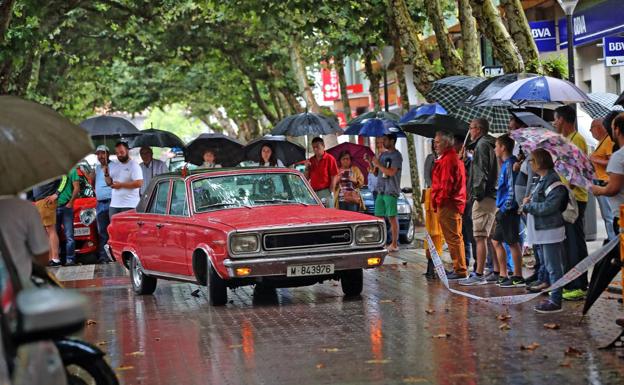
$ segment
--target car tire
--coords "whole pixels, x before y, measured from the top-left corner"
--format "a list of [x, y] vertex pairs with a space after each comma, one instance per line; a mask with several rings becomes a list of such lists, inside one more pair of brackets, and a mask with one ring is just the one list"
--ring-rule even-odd
[[399, 240], [401, 244], [410, 244], [413, 242], [415, 234], [415, 228], [413, 219], [410, 219], [408, 230], [405, 235], [401, 235], [399, 236]]
[[132, 285], [134, 292], [139, 295], [146, 295], [153, 294], [156, 288], [157, 284], [157, 279], [148, 275], [144, 274], [142, 267], [139, 260], [137, 256], [133, 256], [131, 260], [130, 272]]
[[347, 270], [342, 272], [340, 280], [343, 293], [347, 297], [354, 297], [360, 295], [362, 291], [363, 287], [363, 269], [354, 269], [352, 270]]
[[210, 264], [209, 268], [208, 291], [209, 289], [210, 304], [213, 306], [224, 306], [227, 302], [227, 285], [225, 281], [219, 276], [213, 266]]

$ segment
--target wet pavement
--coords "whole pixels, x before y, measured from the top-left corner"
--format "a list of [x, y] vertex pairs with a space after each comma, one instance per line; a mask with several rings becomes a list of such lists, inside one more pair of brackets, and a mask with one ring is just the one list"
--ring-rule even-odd
[[[612, 319], [624, 316], [624, 310], [614, 294], [605, 293], [584, 319], [579, 315], [583, 302], [565, 303], [565, 312], [552, 315], [536, 314], [532, 309], [536, 301], [508, 308], [485, 304], [449, 293], [439, 282], [427, 282], [423, 276], [425, 261], [422, 250], [404, 249], [381, 269], [365, 272], [365, 287], [361, 298], [345, 300], [337, 282], [327, 282], [321, 285], [256, 293], [251, 287], [229, 291], [231, 302], [225, 307], [210, 307], [205, 287], [195, 296], [197, 285], [160, 281], [154, 296], [134, 296], [125, 270], [118, 264], [59, 268], [57, 274], [68, 288], [76, 288], [89, 297], [91, 303], [90, 318], [82, 337], [106, 351], [123, 384], [203, 384], [458, 384], [624, 384], [624, 360], [616, 352], [597, 349], [620, 331]], [[523, 289], [502, 289], [490, 286], [467, 289], [480, 295], [521, 294]], [[544, 323], [556, 323], [560, 329], [547, 329]]]

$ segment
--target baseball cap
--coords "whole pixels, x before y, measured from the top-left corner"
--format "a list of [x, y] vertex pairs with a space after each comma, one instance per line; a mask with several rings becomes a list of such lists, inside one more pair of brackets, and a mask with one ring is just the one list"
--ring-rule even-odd
[[106, 152], [110, 153], [110, 152], [109, 148], [105, 145], [100, 145], [96, 147], [95, 153], [100, 152]]

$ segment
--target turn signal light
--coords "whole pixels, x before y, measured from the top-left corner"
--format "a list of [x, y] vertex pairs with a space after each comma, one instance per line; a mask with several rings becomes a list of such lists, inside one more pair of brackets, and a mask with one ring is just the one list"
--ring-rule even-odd
[[368, 266], [376, 266], [381, 264], [382, 259], [379, 257], [370, 257], [372, 258], [368, 258], [367, 261]]
[[235, 271], [237, 276], [246, 276], [250, 274], [252, 269], [244, 267], [242, 268], [236, 268], [236, 270]]

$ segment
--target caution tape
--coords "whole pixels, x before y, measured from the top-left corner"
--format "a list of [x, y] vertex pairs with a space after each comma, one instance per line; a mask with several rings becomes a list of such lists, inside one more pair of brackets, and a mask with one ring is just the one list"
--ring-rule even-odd
[[502, 305], [513, 305], [523, 303], [531, 300], [539, 296], [545, 292], [549, 292], [564, 286], [577, 278], [582, 274], [588, 271], [588, 269], [604, 258], [615, 246], [619, 244], [619, 237], [617, 237], [585, 258], [558, 280], [549, 287], [541, 292], [528, 294], [490, 297], [483, 297], [451, 288], [449, 284], [445, 269], [441, 259], [428, 232], [426, 232], [426, 239], [431, 257], [437, 274], [446, 288], [453, 293], [476, 300]]

